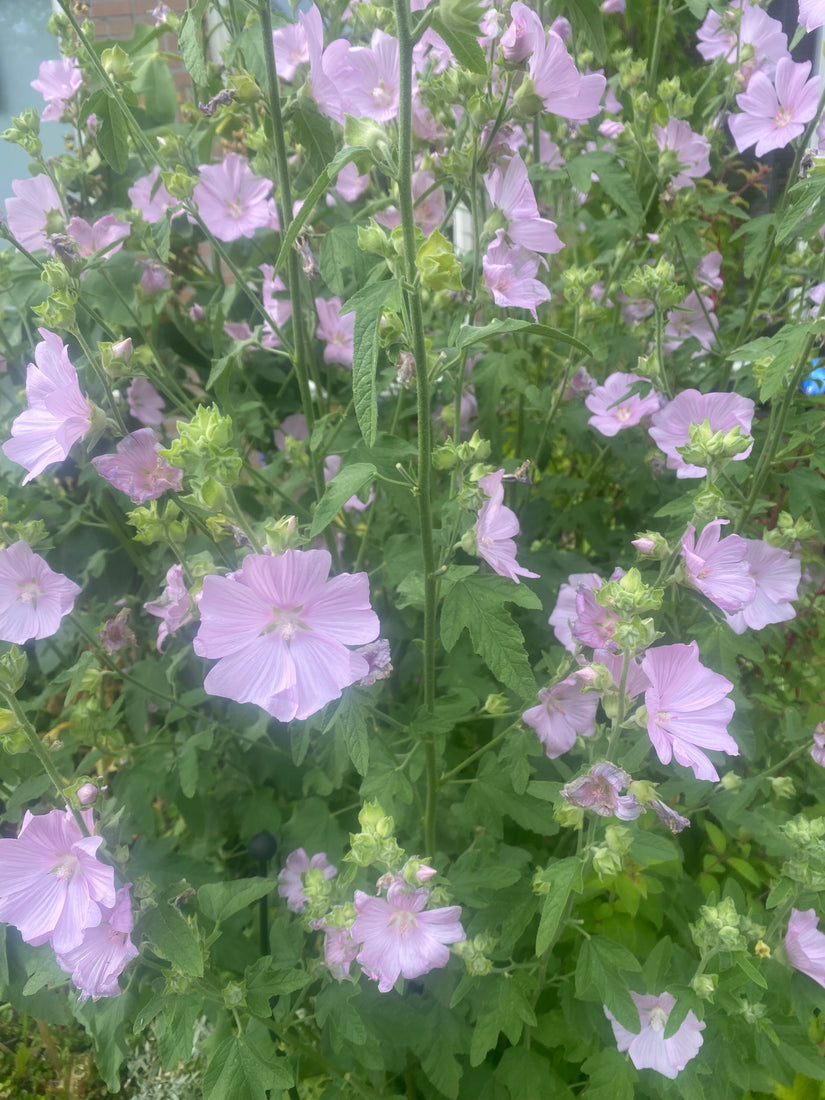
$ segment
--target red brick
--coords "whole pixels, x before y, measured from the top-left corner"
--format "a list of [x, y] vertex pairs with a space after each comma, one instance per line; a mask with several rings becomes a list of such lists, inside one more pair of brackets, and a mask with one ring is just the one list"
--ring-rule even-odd
[[90, 5], [92, 18], [97, 21], [113, 15], [118, 15], [131, 16], [130, 0], [96, 0]]

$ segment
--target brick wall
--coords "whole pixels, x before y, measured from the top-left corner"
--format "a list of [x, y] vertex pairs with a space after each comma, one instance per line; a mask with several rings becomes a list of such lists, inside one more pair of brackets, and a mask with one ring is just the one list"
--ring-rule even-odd
[[[94, 21], [97, 39], [126, 39], [131, 37], [133, 25], [138, 21], [153, 26], [151, 13], [160, 0], [87, 0], [89, 11], [88, 17]], [[182, 65], [172, 67], [175, 82], [179, 89], [190, 88], [189, 77]], [[172, 34], [166, 34], [159, 41], [160, 50], [176, 52], [178, 47], [176, 36]], [[180, 14], [186, 10], [188, 0], [165, 0], [167, 7], [171, 10]]]

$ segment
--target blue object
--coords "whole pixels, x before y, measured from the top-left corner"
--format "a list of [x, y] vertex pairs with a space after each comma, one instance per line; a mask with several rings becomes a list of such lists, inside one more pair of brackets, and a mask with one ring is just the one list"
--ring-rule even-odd
[[825, 367], [817, 366], [819, 359], [814, 359], [813, 364], [814, 368], [808, 376], [802, 382], [800, 386], [802, 393], [809, 396], [825, 394]]

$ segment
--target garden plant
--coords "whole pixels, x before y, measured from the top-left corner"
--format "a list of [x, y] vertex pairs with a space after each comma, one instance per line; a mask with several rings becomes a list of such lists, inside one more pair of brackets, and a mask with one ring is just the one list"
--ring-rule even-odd
[[[816, 364], [825, 329], [825, 95], [812, 68], [825, 0], [793, 0], [781, 21], [754, 3], [503, 0], [329, 0], [284, 14], [264, 0], [197, 0], [181, 15], [161, 5], [125, 42], [97, 41], [86, 4], [60, 0], [32, 103], [3, 136], [29, 153], [30, 172], [5, 200], [0, 259], [0, 991], [3, 1049], [37, 1035], [51, 1058], [52, 1083], [25, 1085], [26, 1057], [3, 1061], [2, 1096], [83, 1096], [93, 1084], [65, 1070], [68, 1046], [89, 1037], [101, 1095], [208, 1100], [631, 1100], [638, 1098], [822, 1100], [825, 1090], [825, 373]], [[39, 132], [63, 127], [66, 153], [45, 160]], [[180, 97], [170, 67], [183, 64], [189, 81]]]

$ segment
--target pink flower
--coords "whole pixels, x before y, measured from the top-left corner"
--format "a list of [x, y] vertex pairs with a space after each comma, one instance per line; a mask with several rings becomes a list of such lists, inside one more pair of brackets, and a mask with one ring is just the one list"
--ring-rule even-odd
[[62, 58], [64, 59], [42, 61], [39, 66], [39, 74], [37, 79], [30, 82], [32, 88], [42, 94], [48, 104], [41, 116], [42, 121], [60, 120], [66, 108], [66, 101], [72, 98], [82, 84], [82, 75], [75, 58]]
[[538, 16], [518, 0], [515, 0], [510, 9], [511, 23], [502, 36], [500, 44], [503, 58], [509, 63], [516, 64], [525, 60], [533, 51], [537, 43], [543, 47], [545, 36], [544, 28]]
[[0, 640], [20, 645], [31, 639], [42, 639], [55, 634], [59, 628], [62, 618], [72, 610], [76, 596], [81, 592], [81, 588], [63, 575], [52, 571], [43, 558], [32, 551], [28, 544], [21, 540], [0, 551]]
[[131, 415], [145, 425], [151, 427], [160, 425], [163, 421], [164, 400], [152, 384], [146, 379], [142, 377], [135, 377], [127, 389], [127, 401]]
[[820, 723], [814, 730], [813, 738], [814, 744], [809, 753], [816, 763], [825, 768], [825, 723]]
[[118, 996], [121, 991], [117, 979], [129, 962], [140, 954], [129, 936], [134, 926], [130, 895], [130, 883], [117, 891], [114, 907], [101, 906], [102, 922], [85, 930], [82, 942], [74, 948], [56, 954], [57, 964], [68, 974], [79, 991], [81, 1002], [89, 998], [112, 997]]
[[574, 746], [577, 736], [589, 737], [595, 734], [595, 718], [599, 702], [598, 692], [583, 692], [584, 685], [580, 677], [572, 676], [548, 689], [541, 689], [538, 694], [539, 706], [528, 709], [522, 716], [523, 721], [533, 729], [544, 746], [548, 759], [554, 759], [568, 751]]
[[575, 597], [576, 619], [572, 626], [573, 637], [579, 642], [594, 649], [603, 647], [607, 649], [614, 648], [612, 640], [618, 620], [618, 615], [612, 608], [601, 606], [596, 599], [593, 590], [586, 586], [580, 586]]
[[9, 228], [21, 246], [30, 251], [46, 248], [48, 235], [62, 229], [66, 216], [60, 199], [50, 178], [44, 174], [22, 180], [13, 180], [11, 185], [16, 197], [6, 199], [6, 210]]
[[159, 498], [166, 490], [181, 491], [184, 471], [170, 467], [168, 462], [157, 453], [162, 446], [151, 428], [145, 427], [129, 434], [117, 444], [116, 453], [93, 458], [92, 463], [101, 475], [115, 487], [126, 493], [134, 503], [140, 504]]
[[566, 119], [579, 120], [590, 118], [601, 111], [601, 99], [606, 86], [605, 76], [598, 74], [580, 75], [561, 38], [555, 32], [550, 31], [545, 42], [540, 38], [534, 41], [533, 51], [529, 63], [529, 73], [535, 92], [544, 103], [545, 109]]
[[791, 601], [798, 600], [798, 587], [801, 575], [801, 562], [787, 550], [772, 546], [760, 540], [745, 539], [745, 564], [750, 578], [755, 584], [754, 598], [739, 609], [723, 609], [734, 612], [725, 616], [734, 633], [741, 634], [748, 628], [758, 630], [769, 624], [788, 621], [797, 615]]
[[339, 172], [334, 185], [335, 189], [344, 201], [350, 203], [354, 202], [366, 191], [370, 181], [369, 173], [359, 174], [357, 166], [351, 161]]
[[724, 612], [738, 612], [755, 597], [756, 586], [749, 574], [746, 561], [747, 545], [744, 539], [734, 534], [720, 540], [720, 529], [729, 521], [718, 518], [705, 526], [698, 540], [695, 539], [695, 528], [690, 524], [682, 540], [682, 551], [689, 582]]
[[[36, 945], [50, 941], [56, 953], [65, 953], [81, 945], [86, 930], [97, 926], [104, 918], [105, 909], [115, 907], [114, 869], [100, 862], [95, 855], [103, 840], [98, 836], [84, 837], [69, 808], [35, 816], [27, 810], [17, 839], [0, 839], [0, 920], [16, 926], [25, 942]], [[92, 810], [82, 812], [87, 827], [92, 828]]]
[[379, 122], [388, 122], [397, 118], [399, 98], [398, 40], [377, 28], [373, 33], [370, 47], [350, 47], [346, 56], [346, 71], [340, 90], [346, 113], [371, 118]]
[[139, 286], [145, 295], [152, 296], [169, 289], [171, 285], [170, 272], [160, 261], [149, 259], [138, 261], [142, 271]]
[[799, 17], [798, 21], [800, 25], [804, 26], [805, 30], [809, 33], [816, 29], [825, 25], [825, 0], [799, 0]]
[[577, 594], [581, 586], [593, 589], [601, 588], [603, 580], [597, 573], [571, 574], [567, 582], [560, 585], [556, 604], [548, 622], [553, 628], [554, 634], [561, 645], [571, 653], [575, 653], [576, 647], [573, 631], [577, 618]]
[[701, 300], [695, 291], [691, 291], [680, 305], [668, 311], [665, 329], [665, 350], [676, 351], [688, 338], [695, 338], [702, 349], [707, 350], [716, 342], [716, 330], [718, 326], [713, 309], [713, 301], [703, 294]]
[[99, 252], [102, 257], [110, 257], [120, 250], [130, 231], [129, 223], [119, 221], [113, 214], [104, 215], [92, 225], [80, 217], [75, 217], [70, 220], [65, 231], [76, 243], [80, 256], [87, 257]]
[[324, 955], [324, 960], [333, 977], [339, 981], [350, 978], [350, 965], [355, 961], [360, 949], [360, 945], [352, 939], [350, 929], [346, 927], [325, 926]]
[[351, 312], [343, 317], [339, 316], [341, 301], [337, 295], [329, 299], [316, 298], [315, 303], [318, 314], [319, 322], [315, 335], [326, 344], [323, 355], [326, 364], [336, 363], [352, 368], [355, 313]]
[[[703, 394], [693, 389], [686, 389], [653, 415], [651, 427], [649, 433], [657, 445], [667, 455], [667, 468], [676, 470], [677, 478], [704, 477], [707, 472], [705, 468], [687, 463], [677, 449], [690, 443], [689, 429], [691, 424], [702, 425], [706, 419], [712, 431], [727, 433], [738, 427], [743, 438], [749, 438], [755, 406], [752, 400], [733, 393], [715, 393]], [[734, 456], [734, 461], [741, 461], [747, 458], [752, 448], [752, 444], [745, 451]]]
[[651, 387], [643, 398], [639, 392], [630, 392], [641, 383], [650, 384], [648, 379], [642, 378], [631, 372], [613, 372], [605, 381], [603, 385], [598, 386], [585, 399], [585, 406], [593, 414], [587, 422], [606, 437], [613, 437], [622, 429], [637, 425], [644, 417], [657, 411], [661, 403], [660, 397]]
[[431, 891], [425, 888], [412, 890], [402, 881], [397, 880], [388, 888], [386, 900], [356, 890], [354, 900], [358, 915], [350, 931], [352, 939], [362, 945], [356, 959], [362, 967], [375, 974], [380, 992], [385, 993], [391, 990], [400, 976], [409, 979], [417, 978], [433, 969], [445, 966], [450, 958], [447, 944], [463, 941], [466, 936], [460, 922], [460, 907], [454, 905], [423, 912]]
[[673, 756], [680, 765], [691, 767], [697, 779], [719, 781], [718, 773], [702, 749], [721, 751], [734, 756], [739, 754], [738, 746], [726, 729], [735, 709], [733, 701], [725, 698], [734, 686], [724, 677], [704, 667], [699, 660], [697, 643], [693, 641], [688, 645], [676, 644], [647, 649], [640, 666], [651, 683], [645, 692], [648, 734], [662, 764], [669, 764]]
[[245, 158], [236, 153], [229, 153], [221, 163], [216, 165], [202, 165], [199, 170], [200, 181], [194, 188], [193, 197], [201, 217], [211, 233], [220, 240], [230, 242], [242, 237], [252, 238], [258, 228], [273, 226], [274, 205], [268, 197], [272, 187], [271, 181], [254, 176]]
[[278, 895], [286, 899], [288, 909], [299, 914], [305, 907], [308, 899], [303, 890], [303, 874], [313, 868], [322, 870], [324, 879], [329, 880], [337, 875], [337, 868], [328, 861], [326, 853], [322, 852], [309, 858], [302, 847], [288, 854], [285, 867], [278, 873]]
[[193, 644], [197, 655], [219, 660], [206, 677], [206, 691], [241, 702], [253, 702], [280, 720], [304, 719], [317, 712], [328, 702], [339, 697], [343, 689], [369, 673], [368, 662], [351, 652], [346, 646], [366, 644], [379, 636], [379, 621], [369, 605], [369, 585], [366, 573], [340, 575], [327, 580], [332, 559], [326, 550], [288, 550], [278, 557], [258, 554], [247, 555], [240, 570], [228, 577], [208, 576], [204, 579], [200, 630]]
[[565, 785], [561, 791], [561, 797], [573, 805], [590, 810], [604, 817], [615, 816], [621, 820], [634, 820], [644, 813], [645, 809], [632, 794], [622, 795], [618, 792], [631, 783], [631, 777], [623, 769], [608, 761], [602, 761], [592, 766], [586, 774]]
[[12, 438], [4, 443], [2, 448], [7, 458], [24, 467], [28, 472], [21, 483], [26, 484], [51, 464], [65, 460], [72, 446], [91, 429], [92, 407], [80, 391], [77, 373], [69, 359], [68, 350], [58, 335], [40, 328], [41, 341], [35, 348], [35, 363], [27, 366], [26, 390], [29, 407], [14, 420], [11, 430]]
[[630, 995], [639, 1011], [640, 1031], [636, 1033], [628, 1031], [615, 1019], [605, 1006], [604, 1011], [611, 1024], [619, 1052], [627, 1051], [636, 1069], [651, 1069], [673, 1080], [697, 1054], [703, 1042], [702, 1032], [707, 1024], [700, 1022], [693, 1012], [689, 1011], [677, 1031], [668, 1039], [663, 1038], [668, 1019], [676, 1003], [676, 999], [666, 991], [659, 996], [643, 995], [630, 991]]
[[810, 61], [796, 63], [789, 57], [783, 57], [778, 61], [774, 83], [762, 72], [755, 73], [748, 84], [747, 90], [736, 97], [741, 114], [730, 115], [728, 122], [738, 150], [743, 152], [755, 144], [756, 157], [772, 150], [782, 148], [803, 133], [806, 124], [815, 117], [819, 95], [819, 80], [815, 77], [807, 80], [811, 67]]
[[520, 576], [535, 578], [539, 575], [520, 567], [516, 561], [516, 546], [513, 536], [517, 535], [520, 529], [515, 513], [503, 504], [504, 492], [502, 481], [504, 470], [502, 469], [479, 479], [478, 484], [489, 498], [479, 510], [475, 529], [477, 553], [500, 575], [510, 578], [518, 584]]
[[166, 211], [179, 205], [179, 201], [169, 194], [160, 178], [160, 169], [157, 165], [149, 174], [136, 180], [133, 186], [129, 188], [127, 194], [132, 204], [139, 212], [144, 221], [151, 224], [155, 223], [161, 219]]
[[722, 255], [717, 249], [704, 256], [696, 268], [694, 274], [697, 281], [714, 290], [721, 290], [724, 284], [721, 274]]
[[489, 246], [483, 258], [482, 264], [485, 283], [496, 304], [503, 308], [512, 307], [528, 309], [536, 320], [536, 306], [551, 299], [550, 291], [537, 277], [539, 259], [538, 255], [518, 245], [509, 246], [504, 243], [504, 230], [498, 230], [494, 240]]
[[484, 180], [486, 189], [492, 204], [499, 209], [508, 222], [507, 235], [511, 241], [535, 252], [546, 253], [555, 253], [565, 247], [556, 234], [556, 223], [540, 217], [534, 193], [528, 179], [526, 166], [519, 155], [511, 158], [503, 175], [500, 166], [495, 164]]
[[721, 16], [711, 8], [697, 33], [700, 43], [697, 50], [707, 60], [723, 56], [728, 63], [735, 63], [745, 47], [750, 47], [751, 58], [742, 68], [747, 79], [758, 69], [765, 68], [772, 72], [780, 59], [788, 56], [788, 43], [780, 22], [772, 18], [760, 6], [741, 0], [731, 5]]
[[181, 564], [174, 564], [166, 573], [166, 585], [158, 600], [144, 605], [146, 612], [161, 619], [158, 629], [156, 648], [161, 651], [166, 638], [194, 619], [193, 602], [184, 583], [183, 568]]
[[434, 187], [435, 178], [432, 172], [420, 170], [413, 173], [412, 178], [412, 192], [414, 203], [414, 219], [416, 224], [426, 236], [438, 228], [446, 212], [446, 199], [444, 190], [442, 186]]
[[262, 297], [262, 304], [270, 320], [264, 323], [261, 339], [262, 346], [271, 348], [280, 346], [281, 341], [276, 329], [282, 328], [291, 317], [292, 309], [290, 300], [286, 297], [278, 297], [278, 293], [282, 293], [287, 289], [280, 276], [274, 276], [274, 265], [262, 264], [258, 268], [263, 274]]
[[671, 172], [671, 177], [674, 187], [695, 189], [694, 179], [706, 175], [710, 170], [709, 154], [711, 145], [706, 138], [692, 131], [688, 123], [680, 120], [670, 119], [665, 128], [655, 125], [652, 130], [660, 152], [670, 151], [676, 154], [678, 161], [678, 171]]
[[825, 935], [818, 930], [818, 920], [816, 912], [813, 908], [803, 911], [792, 908], [784, 943], [788, 958], [792, 967], [806, 975], [825, 988]]
[[292, 80], [298, 66], [309, 61], [309, 53], [305, 28], [300, 23], [287, 25], [273, 31], [272, 38], [277, 70], [279, 78], [288, 82]]

